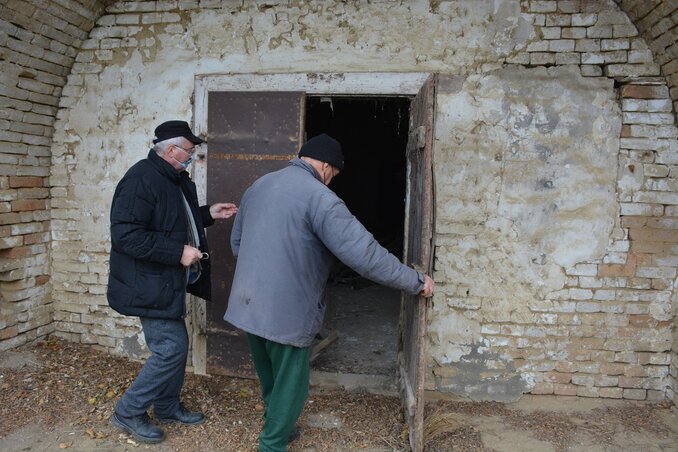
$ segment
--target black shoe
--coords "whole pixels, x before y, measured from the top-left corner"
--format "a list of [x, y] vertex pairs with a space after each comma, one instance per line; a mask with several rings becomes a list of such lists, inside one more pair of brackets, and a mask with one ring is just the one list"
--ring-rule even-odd
[[293, 442], [300, 438], [303, 432], [303, 428], [298, 424], [296, 424], [293, 429], [293, 430], [288, 437], [288, 444]]
[[111, 423], [116, 426], [126, 431], [139, 441], [146, 443], [158, 443], [164, 440], [165, 436], [164, 430], [152, 424], [147, 414], [145, 413], [139, 416], [125, 417], [114, 412], [111, 418]]
[[199, 412], [191, 412], [186, 409], [181, 403], [179, 405], [175, 412], [170, 415], [161, 417], [156, 415], [156, 419], [160, 422], [165, 424], [173, 422], [179, 422], [183, 424], [192, 425], [196, 425], [204, 423], [205, 418], [204, 414]]

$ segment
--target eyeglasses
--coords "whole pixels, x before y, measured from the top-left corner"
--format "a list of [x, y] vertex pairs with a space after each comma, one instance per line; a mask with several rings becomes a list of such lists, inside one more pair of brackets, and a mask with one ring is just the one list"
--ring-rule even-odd
[[175, 144], [171, 145], [173, 146], [180, 149], [190, 156], [193, 156], [196, 150], [196, 146], [191, 147], [190, 149], [186, 149], [182, 147]]

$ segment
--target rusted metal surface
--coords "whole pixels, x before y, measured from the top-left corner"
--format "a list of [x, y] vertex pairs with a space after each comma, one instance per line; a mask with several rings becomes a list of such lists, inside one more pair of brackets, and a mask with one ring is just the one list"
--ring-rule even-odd
[[[304, 101], [305, 93], [293, 92], [210, 92], [208, 102], [207, 203], [234, 202], [239, 205], [244, 192], [256, 179], [269, 172], [277, 170], [287, 165], [287, 161], [294, 157], [302, 141]], [[212, 301], [207, 304], [207, 373], [254, 378], [255, 374], [244, 333], [238, 330], [223, 320], [231, 287], [236, 262], [229, 244], [233, 221], [221, 221], [206, 230], [211, 249], [212, 271]]]
[[[430, 274], [432, 269], [431, 263], [433, 230], [433, 209], [432, 148], [435, 77], [431, 75], [411, 104], [409, 134], [407, 149], [408, 179], [406, 217], [405, 262], [423, 272]], [[423, 297], [404, 295], [400, 323], [401, 335], [399, 355], [400, 380], [405, 416], [408, 421], [411, 447], [414, 452], [423, 451], [424, 391], [426, 324], [426, 301]]]

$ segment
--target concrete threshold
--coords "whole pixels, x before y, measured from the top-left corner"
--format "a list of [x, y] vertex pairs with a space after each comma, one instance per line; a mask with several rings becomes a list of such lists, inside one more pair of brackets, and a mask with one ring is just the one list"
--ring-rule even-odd
[[342, 389], [353, 392], [360, 391], [364, 391], [368, 393], [391, 396], [398, 396], [398, 389], [396, 376], [355, 374], [317, 371], [312, 371], [310, 377], [311, 386], [320, 389]]

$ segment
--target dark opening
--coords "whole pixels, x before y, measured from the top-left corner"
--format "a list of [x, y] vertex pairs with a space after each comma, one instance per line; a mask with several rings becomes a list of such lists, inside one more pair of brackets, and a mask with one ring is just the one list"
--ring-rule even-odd
[[[342, 144], [346, 167], [330, 186], [344, 201], [349, 209], [386, 249], [402, 259], [405, 208], [406, 156], [410, 99], [402, 97], [307, 97], [306, 132], [308, 139], [323, 132], [329, 134]], [[312, 368], [319, 371], [376, 375], [392, 375], [396, 371], [400, 292], [376, 284], [361, 277], [338, 261], [331, 275], [326, 296], [328, 308], [320, 338], [329, 337], [333, 331], [338, 332], [338, 338], [322, 350], [312, 363]]]

